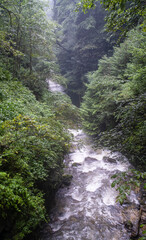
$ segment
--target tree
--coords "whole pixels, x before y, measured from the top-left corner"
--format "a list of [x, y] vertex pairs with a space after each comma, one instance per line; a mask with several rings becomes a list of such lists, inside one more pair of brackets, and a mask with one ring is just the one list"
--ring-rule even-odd
[[106, 146], [113, 147], [125, 153], [137, 167], [145, 168], [144, 158], [145, 158], [145, 114], [145, 98], [146, 84], [145, 79], [146, 75], [145, 66], [146, 61], [145, 56], [145, 34], [138, 29], [130, 32], [124, 43], [114, 49], [114, 53], [112, 57], [104, 57], [99, 62], [98, 70], [88, 74], [88, 79], [89, 83], [87, 86], [87, 90], [83, 98], [83, 102], [81, 107], [83, 119], [83, 125], [87, 132], [93, 135], [97, 141]]
[[[41, 97], [43, 89], [45, 85], [45, 80], [47, 75], [51, 74], [51, 69], [53, 70], [55, 64], [53, 65], [54, 60], [55, 56], [52, 50], [52, 46], [55, 42], [55, 37], [54, 32], [55, 24], [48, 20], [45, 10], [44, 2], [35, 0], [27, 1], [21, 0], [17, 1], [13, 0], [11, 1], [4, 1], [0, 4], [1, 18], [1, 28], [0, 33], [1, 37], [0, 46], [2, 52], [1, 59], [3, 66], [6, 65], [6, 68], [10, 70], [13, 74], [13, 76], [18, 78], [22, 80], [23, 78], [23, 83], [31, 89], [35, 94], [37, 98]], [[39, 75], [40, 71], [40, 66], [44, 68], [44, 74]], [[30, 80], [29, 82], [28, 77]]]
[[67, 93], [72, 97], [73, 103], [79, 106], [85, 91], [85, 84], [84, 84], [87, 80], [85, 76], [86, 73], [97, 69], [98, 60], [105, 54], [110, 54], [112, 51], [113, 41], [116, 39], [112, 38], [110, 39], [108, 34], [104, 30], [104, 23], [105, 11], [101, 7], [99, 3], [97, 7], [94, 11], [89, 11], [86, 15], [82, 12], [74, 13], [75, 5], [76, 1], [69, 2], [64, 0], [62, 1], [56, 1], [55, 10], [55, 20], [61, 25], [57, 32], [58, 39], [57, 43], [58, 47], [57, 55], [59, 64], [61, 69], [61, 73], [68, 79]]
[[54, 200], [54, 195], [61, 183], [63, 178], [63, 162], [64, 156], [68, 151], [70, 145], [69, 142], [70, 138], [66, 130], [67, 126], [73, 122], [72, 117], [78, 118], [76, 107], [71, 105], [71, 100], [64, 96], [53, 96], [48, 92], [46, 93], [42, 102], [37, 101], [34, 95], [20, 82], [13, 79], [11, 74], [7, 71], [1, 71], [0, 67], [0, 110], [0, 193], [0, 239], [7, 240], [7, 239], [18, 240], [23, 239], [37, 227], [38, 228], [40, 223], [46, 221], [46, 206], [49, 208]]
[[[145, 1], [141, 0], [130, 0], [132, 1], [126, 0], [119, 0], [121, 1], [116, 0], [112, 1], [113, 0], [99, 0], [99, 1], [108, 13], [107, 17], [106, 18], [107, 22], [106, 26], [108, 31], [115, 31], [120, 30], [124, 36], [125, 35], [126, 35], [128, 31], [140, 23], [144, 30], [145, 30], [145, 20], [146, 22], [145, 16], [146, 12], [145, 5]], [[81, 0], [77, 5], [77, 11], [80, 7], [86, 13], [89, 9], [97, 7], [96, 6], [96, 2], [98, 2], [98, 0]]]

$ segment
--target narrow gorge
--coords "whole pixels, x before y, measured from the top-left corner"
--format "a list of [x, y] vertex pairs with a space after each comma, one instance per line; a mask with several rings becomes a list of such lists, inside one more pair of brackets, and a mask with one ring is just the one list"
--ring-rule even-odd
[[0, 240], [146, 240], [146, 123], [146, 9], [145, 0], [19, 0], [0, 0]]
[[[69, 129], [69, 132], [73, 135], [72, 146], [70, 152], [64, 159], [64, 174], [67, 176], [72, 176], [71, 183], [65, 181], [62, 186], [58, 191], [56, 195], [56, 203], [50, 214], [50, 221], [44, 228], [41, 240], [100, 240], [128, 240], [132, 237], [137, 237], [139, 229], [140, 210], [139, 195], [132, 191], [126, 202], [122, 206], [116, 202], [117, 193], [115, 189], [111, 187], [112, 181], [111, 176], [126, 171], [132, 167], [126, 158], [118, 152], [112, 152], [107, 149], [96, 149], [95, 151], [91, 138], [84, 133], [82, 129]], [[50, 82], [49, 86], [51, 91], [62, 91], [62, 87], [57, 84]]]

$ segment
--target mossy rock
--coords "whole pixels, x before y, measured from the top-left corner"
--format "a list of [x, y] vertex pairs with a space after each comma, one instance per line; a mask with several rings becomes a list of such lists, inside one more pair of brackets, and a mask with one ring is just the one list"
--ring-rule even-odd
[[66, 186], [69, 186], [71, 183], [71, 181], [73, 177], [72, 175], [66, 174], [67, 175], [63, 175], [62, 184]]
[[127, 220], [124, 224], [127, 229], [131, 231], [133, 227], [133, 225], [131, 221]]
[[77, 167], [82, 165], [80, 163], [76, 163], [76, 162], [72, 164], [72, 167]]
[[104, 156], [103, 158], [104, 162], [113, 163], [117, 163], [116, 159]]

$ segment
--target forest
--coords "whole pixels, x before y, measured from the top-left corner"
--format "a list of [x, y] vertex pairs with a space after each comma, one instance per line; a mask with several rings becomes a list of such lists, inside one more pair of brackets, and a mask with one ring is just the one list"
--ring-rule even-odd
[[[135, 168], [131, 180], [127, 174], [122, 180], [115, 177], [114, 186], [122, 183], [140, 185], [145, 189], [146, 165], [145, 161], [146, 129], [145, 111], [146, 107], [146, 21], [145, 17], [146, 13], [145, 0], [122, 0], [118, 1], [104, 0], [99, 1], [95, 0], [53, 0], [53, 18], [50, 18], [49, 7], [50, 2], [46, 0], [0, 0], [0, 240], [18, 240], [29, 239], [29, 235], [45, 222], [49, 221], [48, 212], [52, 205], [55, 194], [65, 177], [64, 170], [64, 157], [70, 150], [71, 136], [67, 129], [71, 128], [82, 127], [87, 134], [91, 136], [96, 147], [107, 147], [114, 151], [119, 151], [126, 156]], [[64, 86], [66, 94], [52, 93], [49, 89], [46, 79], [50, 79]], [[127, 189], [124, 186], [120, 193], [120, 202], [123, 203]], [[144, 235], [138, 239], [146, 239]], [[34, 238], [31, 234], [30, 240]]]

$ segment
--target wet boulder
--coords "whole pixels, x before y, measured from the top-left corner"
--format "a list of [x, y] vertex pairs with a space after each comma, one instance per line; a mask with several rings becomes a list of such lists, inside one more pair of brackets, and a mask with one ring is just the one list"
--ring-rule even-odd
[[145, 236], [146, 228], [146, 224], [140, 224], [139, 235], [140, 237], [144, 237]]
[[141, 211], [140, 226], [139, 233], [140, 237], [144, 237], [145, 236], [146, 228], [146, 191], [142, 191], [141, 202], [140, 201], [141, 205]]
[[97, 149], [96, 152], [98, 154], [102, 154], [103, 149]]
[[76, 163], [76, 162], [72, 164], [72, 167], [76, 167], [81, 166], [81, 163]]
[[103, 158], [104, 162], [113, 163], [117, 163], [116, 159], [109, 157], [104, 156]]
[[125, 227], [128, 231], [132, 231], [133, 225], [131, 221], [130, 220], [126, 220], [128, 221], [124, 222]]
[[142, 209], [141, 218], [141, 224], [146, 224], [146, 211], [145, 213]]
[[138, 236], [139, 230], [139, 226], [140, 214], [140, 210], [136, 204], [132, 204], [130, 205], [125, 208], [124, 209], [124, 213], [123, 215], [124, 219], [124, 223], [125, 227], [131, 234], [131, 238], [134, 238]]
[[90, 157], [86, 157], [85, 160], [85, 162], [90, 163], [92, 163], [96, 161], [96, 162], [99, 161], [95, 158]]
[[62, 186], [69, 186], [71, 183], [71, 179], [72, 181], [73, 176], [68, 174], [64, 174], [63, 177], [62, 182]]

